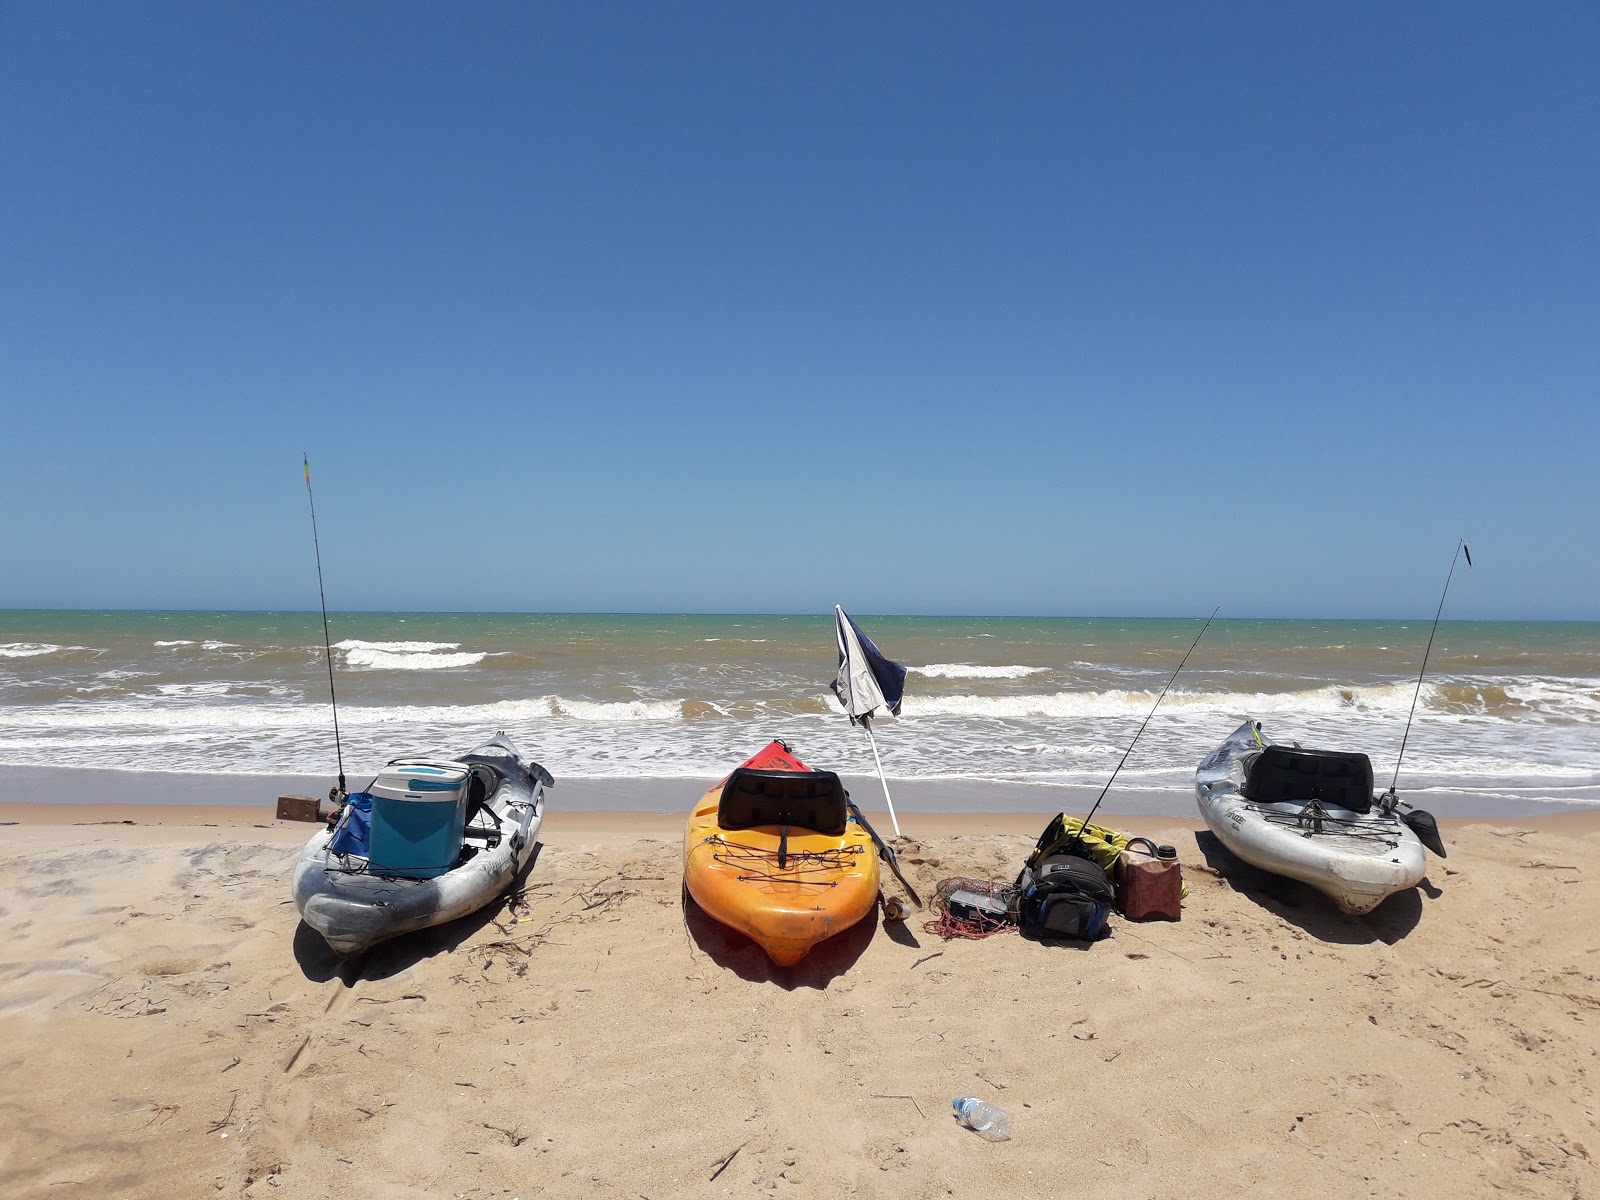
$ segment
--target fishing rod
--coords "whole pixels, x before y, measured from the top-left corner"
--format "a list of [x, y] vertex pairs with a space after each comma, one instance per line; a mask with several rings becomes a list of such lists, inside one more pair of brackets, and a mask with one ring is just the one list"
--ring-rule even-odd
[[311, 484], [308, 455], [303, 455], [304, 476], [310, 505], [319, 588], [327, 670], [335, 736], [338, 767], [337, 794], [342, 797], [346, 794], [346, 779], [342, 762], [342, 749], [337, 716], [337, 704], [334, 684], [333, 665], [322, 571], [320, 560], [320, 546], [317, 531], [314, 500]]
[[1151, 709], [1089, 812], [1082, 820], [1071, 844], [1080, 845], [1090, 820], [1100, 805], [1122, 767], [1126, 762], [1142, 733], [1195, 648], [1220, 610], [1218, 605], [1207, 620], [1160, 693]]
[[1437, 630], [1445, 600], [1457, 561], [1464, 553], [1469, 569], [1472, 565], [1469, 547], [1464, 539], [1460, 539], [1455, 550], [1422, 661], [1412, 703], [1390, 787], [1383, 799], [1397, 802], [1396, 786], [1399, 772], [1425, 673], [1428, 659]]

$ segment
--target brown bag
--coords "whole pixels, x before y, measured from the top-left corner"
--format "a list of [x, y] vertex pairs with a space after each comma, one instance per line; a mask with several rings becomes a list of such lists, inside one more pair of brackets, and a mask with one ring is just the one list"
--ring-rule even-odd
[[1170, 847], [1158, 847], [1146, 837], [1131, 838], [1115, 864], [1116, 895], [1118, 908], [1126, 918], [1137, 921], [1158, 918], [1181, 920], [1182, 875], [1175, 851]]

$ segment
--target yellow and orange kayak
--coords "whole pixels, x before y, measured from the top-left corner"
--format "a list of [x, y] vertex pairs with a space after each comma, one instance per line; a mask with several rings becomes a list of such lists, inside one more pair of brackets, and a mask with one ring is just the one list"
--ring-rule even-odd
[[775, 740], [702, 796], [689, 818], [684, 847], [684, 881], [689, 894], [709, 916], [756, 941], [779, 967], [795, 964], [820, 942], [853, 926], [872, 910], [879, 894], [878, 861], [870, 834], [850, 813], [847, 795], [836, 773], [808, 769], [782, 742]]

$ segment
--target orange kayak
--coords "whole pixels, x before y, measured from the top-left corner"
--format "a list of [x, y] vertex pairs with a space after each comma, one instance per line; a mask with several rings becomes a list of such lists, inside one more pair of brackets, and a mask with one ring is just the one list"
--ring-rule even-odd
[[853, 926], [872, 910], [879, 894], [878, 861], [870, 835], [849, 813], [846, 793], [836, 773], [808, 769], [781, 741], [774, 741], [702, 796], [689, 818], [684, 845], [684, 881], [689, 894], [709, 916], [756, 941], [779, 967], [793, 965], [822, 941]]

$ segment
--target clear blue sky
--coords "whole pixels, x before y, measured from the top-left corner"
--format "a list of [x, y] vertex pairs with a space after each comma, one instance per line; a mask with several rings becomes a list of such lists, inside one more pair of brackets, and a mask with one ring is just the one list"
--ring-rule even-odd
[[317, 603], [300, 452], [311, 452], [330, 605], [336, 608], [761, 611], [939, 612], [1380, 616], [1431, 613], [1457, 536], [1470, 540], [1479, 567], [1453, 588], [1448, 616], [1600, 618], [1600, 12], [1592, 3], [1083, 3], [47, 4], [0, 6], [0, 606], [307, 608]]

